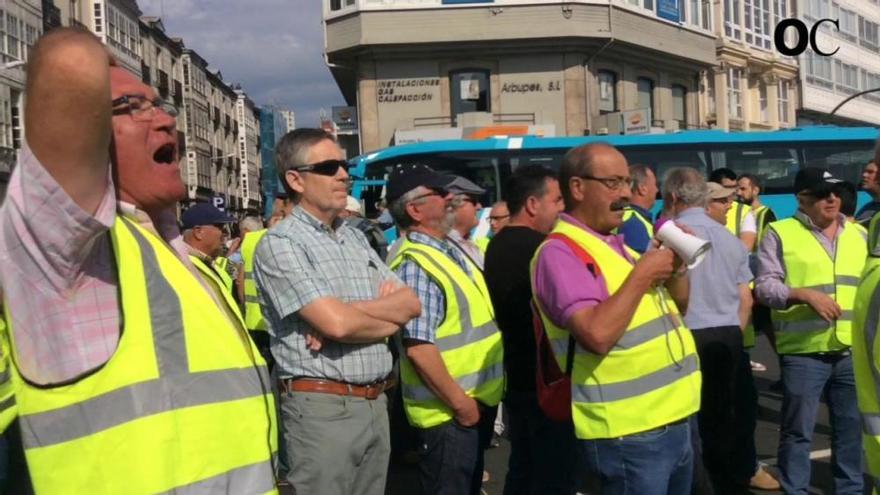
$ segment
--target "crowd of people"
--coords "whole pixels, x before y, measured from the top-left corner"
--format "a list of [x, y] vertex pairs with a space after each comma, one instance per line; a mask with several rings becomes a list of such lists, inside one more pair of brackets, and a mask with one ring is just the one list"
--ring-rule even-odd
[[[0, 278], [4, 311], [0, 349], [0, 427], [11, 450], [5, 471], [10, 493], [273, 493], [284, 483], [300, 494], [384, 494], [391, 455], [391, 410], [401, 409], [412, 432], [422, 494], [479, 494], [487, 476], [483, 455], [501, 430], [511, 443], [504, 494], [727, 494], [751, 488], [807, 494], [810, 478], [810, 446], [821, 399], [829, 405], [835, 494], [862, 493], [866, 483], [880, 489], [880, 361], [875, 340], [880, 318], [877, 166], [867, 163], [861, 185], [875, 200], [856, 212], [856, 187], [821, 169], [803, 168], [794, 179], [797, 214], [780, 220], [760, 200], [761, 178], [721, 168], [706, 177], [693, 168], [672, 168], [659, 180], [648, 166], [630, 163], [612, 146], [596, 142], [568, 151], [558, 170], [530, 164], [516, 169], [489, 210], [490, 237], [471, 238], [487, 191], [464, 177], [446, 175], [416, 162], [393, 167], [386, 185], [384, 222], [393, 221], [399, 235], [392, 246], [349, 191], [348, 164], [333, 136], [320, 129], [294, 129], [280, 140], [274, 152], [284, 194], [265, 228], [260, 217], [245, 217], [228, 238], [235, 219], [205, 202], [176, 213], [186, 192], [180, 177], [174, 107], [114, 62], [94, 35], [75, 29], [56, 29], [36, 43], [28, 68], [25, 145], [0, 212]], [[752, 373], [766, 368], [748, 356], [757, 334], [765, 333], [780, 358], [782, 403], [778, 464], [775, 470], [758, 462], [755, 445], [757, 394]], [[699, 261], [685, 260], [654, 235], [666, 221], [711, 244]], [[659, 219], [652, 215], [658, 196], [664, 200]]]

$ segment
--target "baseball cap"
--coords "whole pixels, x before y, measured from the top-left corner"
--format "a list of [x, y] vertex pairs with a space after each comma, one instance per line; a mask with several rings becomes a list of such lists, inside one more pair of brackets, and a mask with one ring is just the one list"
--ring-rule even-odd
[[446, 187], [447, 190], [455, 195], [462, 194], [477, 196], [483, 195], [486, 191], [465, 177], [457, 176], [448, 176], [451, 180]]
[[439, 173], [424, 164], [414, 163], [416, 164], [399, 164], [392, 169], [389, 176], [386, 188], [386, 199], [391, 202], [396, 200], [408, 192], [420, 186], [431, 188], [446, 189], [450, 181], [450, 176]]
[[235, 219], [208, 203], [197, 203], [185, 211], [181, 216], [181, 222], [183, 229], [190, 229], [197, 226], [219, 224], [234, 223]]
[[721, 199], [729, 197], [736, 192], [736, 188], [732, 187], [725, 187], [718, 183], [714, 182], [707, 182], [708, 190], [708, 194], [710, 199]]
[[834, 177], [830, 172], [825, 169], [819, 168], [806, 168], [798, 171], [794, 183], [794, 192], [797, 194], [804, 192], [812, 194], [824, 195], [830, 191], [843, 181]]

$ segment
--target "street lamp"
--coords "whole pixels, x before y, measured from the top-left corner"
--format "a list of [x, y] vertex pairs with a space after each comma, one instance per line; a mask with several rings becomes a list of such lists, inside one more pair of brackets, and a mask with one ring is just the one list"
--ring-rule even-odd
[[852, 100], [863, 95], [871, 93], [880, 91], [880, 88], [873, 88], [871, 89], [865, 90], [854, 94], [850, 96], [845, 99], [840, 103], [830, 112], [830, 116], [833, 116], [843, 105]]

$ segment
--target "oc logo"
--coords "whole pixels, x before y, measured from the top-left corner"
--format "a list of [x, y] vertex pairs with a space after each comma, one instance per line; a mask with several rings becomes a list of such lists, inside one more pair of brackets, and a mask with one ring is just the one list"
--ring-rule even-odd
[[[817, 22], [809, 30], [804, 22], [799, 19], [793, 18], [786, 19], [778, 23], [774, 31], [774, 44], [778, 52], [787, 56], [797, 56], [803, 53], [806, 49], [808, 45], [816, 53], [823, 56], [831, 56], [837, 53], [840, 48], [839, 46], [830, 52], [823, 52], [819, 47], [816, 40], [816, 34], [820, 25], [826, 22], [833, 24], [839, 31], [839, 20], [833, 19], [822, 19]], [[797, 33], [797, 42], [794, 47], [790, 47], [786, 44], [785, 35], [785, 30], [790, 27], [794, 27]]]

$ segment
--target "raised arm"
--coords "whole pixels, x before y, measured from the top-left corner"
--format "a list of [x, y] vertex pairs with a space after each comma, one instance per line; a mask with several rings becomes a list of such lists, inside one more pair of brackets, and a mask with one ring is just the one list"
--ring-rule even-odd
[[65, 191], [85, 212], [94, 215], [103, 198], [108, 180], [111, 134], [111, 99], [109, 69], [112, 60], [104, 47], [95, 36], [84, 30], [73, 28], [59, 28], [46, 35], [38, 42], [28, 63], [25, 114], [25, 130], [27, 142], [34, 155]]

